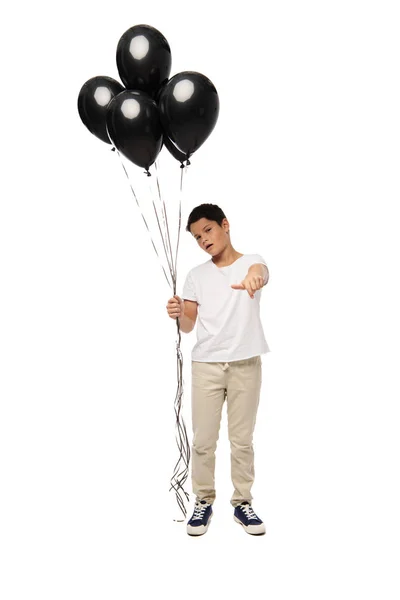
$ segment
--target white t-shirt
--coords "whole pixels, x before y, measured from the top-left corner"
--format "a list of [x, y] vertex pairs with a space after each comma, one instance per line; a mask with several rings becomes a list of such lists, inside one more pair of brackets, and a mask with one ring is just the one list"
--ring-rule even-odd
[[247, 359], [270, 351], [265, 338], [260, 317], [260, 299], [263, 288], [255, 292], [253, 300], [246, 290], [232, 288], [231, 284], [240, 284], [247, 274], [250, 266], [256, 263], [266, 264], [261, 255], [257, 254], [244, 254], [228, 266], [217, 267], [211, 259], [195, 267], [188, 272], [183, 289], [182, 298], [198, 302], [197, 335], [197, 341], [192, 350], [192, 360], [202, 362], [227, 362]]

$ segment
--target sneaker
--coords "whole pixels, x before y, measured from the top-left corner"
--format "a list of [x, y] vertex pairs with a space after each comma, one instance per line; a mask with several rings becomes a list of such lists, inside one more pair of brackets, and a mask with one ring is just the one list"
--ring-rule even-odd
[[207, 530], [213, 513], [212, 509], [212, 505], [204, 500], [194, 502], [195, 506], [193, 514], [191, 518], [187, 524], [187, 533], [190, 535], [200, 535], [204, 534]]
[[244, 501], [235, 507], [234, 514], [234, 519], [236, 522], [241, 524], [247, 533], [255, 535], [259, 535], [264, 534], [266, 530], [264, 524], [261, 519], [257, 516], [253, 510], [251, 505], [248, 501]]

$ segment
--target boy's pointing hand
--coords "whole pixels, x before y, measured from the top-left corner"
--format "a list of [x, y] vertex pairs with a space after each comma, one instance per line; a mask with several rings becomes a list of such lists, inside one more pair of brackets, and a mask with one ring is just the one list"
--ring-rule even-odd
[[244, 280], [239, 284], [232, 284], [231, 287], [238, 290], [247, 290], [251, 298], [254, 299], [254, 292], [260, 289], [264, 286], [264, 279], [262, 275], [247, 274]]

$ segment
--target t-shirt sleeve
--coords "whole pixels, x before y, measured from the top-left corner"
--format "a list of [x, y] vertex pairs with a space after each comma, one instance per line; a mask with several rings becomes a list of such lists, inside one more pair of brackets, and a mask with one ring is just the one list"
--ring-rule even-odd
[[259, 254], [255, 254], [254, 257], [254, 263], [261, 263], [267, 266], [268, 266], [264, 258]]
[[197, 298], [195, 286], [191, 272], [189, 271], [188, 275], [187, 276], [183, 287], [182, 298], [185, 299], [198, 302], [198, 298]]

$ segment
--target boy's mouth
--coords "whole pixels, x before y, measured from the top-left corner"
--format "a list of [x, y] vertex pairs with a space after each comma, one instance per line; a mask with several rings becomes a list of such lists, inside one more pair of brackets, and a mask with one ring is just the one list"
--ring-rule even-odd
[[207, 246], [206, 249], [207, 250], [214, 244], [211, 244]]

